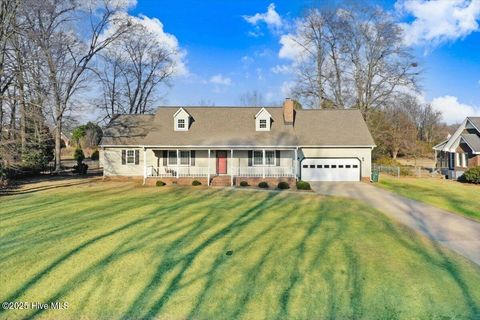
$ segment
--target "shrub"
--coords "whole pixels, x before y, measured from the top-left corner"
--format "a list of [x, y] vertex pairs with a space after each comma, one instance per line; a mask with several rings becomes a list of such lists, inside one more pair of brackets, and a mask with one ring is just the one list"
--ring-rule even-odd
[[203, 184], [199, 181], [197, 180], [193, 180], [195, 181], [192, 181], [192, 186], [199, 186]]
[[311, 190], [311, 187], [309, 183], [301, 180], [299, 180], [296, 184], [297, 189], [302, 190]]
[[412, 176], [413, 174], [413, 168], [407, 167], [400, 167], [400, 175], [403, 176]]
[[79, 163], [79, 164], [74, 166], [73, 168], [73, 172], [76, 173], [80, 174], [78, 175], [82, 175], [86, 174], [88, 169], [88, 165], [83, 163]]
[[158, 187], [167, 185], [166, 184], [166, 183], [162, 181], [156, 181], [156, 184], [154, 184]]
[[290, 187], [288, 183], [283, 181], [281, 182], [279, 182], [277, 186], [277, 188], [282, 190], [285, 189], [289, 189]]
[[249, 186], [248, 182], [246, 181], [241, 181], [240, 184], [241, 187], [245, 187]]
[[381, 157], [375, 160], [374, 159], [374, 163], [378, 165], [389, 166], [400, 166], [400, 163], [396, 160], [392, 158], [388, 157]]
[[269, 186], [267, 182], [263, 181], [259, 183], [258, 186], [258, 187], [263, 188], [269, 188]]
[[99, 160], [99, 152], [100, 151], [96, 150], [92, 152], [91, 156], [91, 160], [95, 161]]
[[43, 151], [45, 150], [40, 149], [36, 149], [30, 148], [24, 153], [22, 157], [23, 165], [27, 170], [31, 170], [37, 173], [42, 171], [47, 167], [50, 160], [50, 158], [48, 154]]
[[78, 161], [77, 162], [77, 164], [81, 164], [85, 158], [85, 156], [82, 149], [80, 148], [76, 148], [73, 155], [74, 160]]
[[480, 166], [476, 166], [476, 167], [471, 168], [466, 171], [465, 172], [462, 177], [464, 181], [469, 183], [480, 184]]

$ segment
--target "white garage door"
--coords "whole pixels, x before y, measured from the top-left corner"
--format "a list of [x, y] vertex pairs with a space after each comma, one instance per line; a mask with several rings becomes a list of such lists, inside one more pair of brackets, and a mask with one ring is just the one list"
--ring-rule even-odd
[[338, 158], [325, 158], [321, 159], [305, 158], [301, 164], [301, 179], [307, 181], [360, 181], [360, 160], [352, 158], [350, 159]]

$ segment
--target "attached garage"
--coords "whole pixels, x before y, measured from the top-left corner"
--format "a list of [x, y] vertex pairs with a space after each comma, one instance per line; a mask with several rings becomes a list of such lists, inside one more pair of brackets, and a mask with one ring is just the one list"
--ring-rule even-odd
[[307, 181], [360, 181], [361, 175], [361, 164], [359, 158], [304, 158], [301, 163], [301, 179]]

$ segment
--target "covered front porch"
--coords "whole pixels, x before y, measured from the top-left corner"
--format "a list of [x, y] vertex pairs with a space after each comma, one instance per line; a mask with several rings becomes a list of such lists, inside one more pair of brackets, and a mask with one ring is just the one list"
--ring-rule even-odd
[[296, 178], [298, 165], [297, 149], [293, 148], [231, 149], [209, 149], [187, 148], [168, 149], [166, 148], [144, 148], [144, 181], [150, 178], [206, 178], [208, 186], [214, 177], [222, 177], [223, 180], [230, 178], [230, 185], [234, 185], [234, 179], [243, 177], [246, 178]]

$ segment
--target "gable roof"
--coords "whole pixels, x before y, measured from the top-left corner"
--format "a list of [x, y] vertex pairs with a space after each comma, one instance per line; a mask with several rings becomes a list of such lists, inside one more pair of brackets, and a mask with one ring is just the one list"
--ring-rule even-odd
[[295, 126], [285, 124], [283, 118], [283, 107], [269, 107], [264, 109], [272, 116], [271, 131], [256, 131], [254, 118], [259, 111], [259, 107], [187, 107], [183, 109], [191, 115], [191, 125], [189, 131], [175, 131], [172, 116], [178, 111], [179, 107], [159, 107], [155, 115], [137, 116], [133, 115], [116, 117], [105, 130], [101, 145], [129, 145], [181, 147], [231, 146], [246, 147], [276, 146], [280, 147], [309, 146], [352, 146], [373, 147], [375, 144], [359, 110], [296, 110]]
[[263, 107], [256, 113], [255, 118], [256, 118], [263, 113], [269, 114], [267, 115], [270, 117], [272, 117], [270, 113], [264, 108], [266, 107]]
[[461, 137], [465, 142], [472, 150], [475, 153], [479, 153], [480, 151], [480, 137], [476, 134], [467, 134], [465, 133], [461, 135]]
[[[472, 148], [474, 147], [470, 145], [470, 143], [474, 145], [476, 149], [477, 143], [477, 138], [480, 139], [479, 134], [480, 136], [480, 117], [467, 117], [457, 129], [452, 136], [449, 137], [446, 141], [439, 144], [433, 147], [434, 150], [438, 151], [453, 152], [461, 141], [462, 140], [468, 144]], [[465, 131], [468, 124], [471, 124], [476, 130], [478, 134], [472, 134]], [[472, 150], [476, 153], [479, 151]]]
[[188, 116], [191, 117], [191, 116], [184, 108], [180, 107], [173, 115], [173, 117], [175, 117], [181, 113], [183, 112], [184, 113]]
[[468, 119], [473, 125], [480, 132], [480, 117], [468, 117]]

